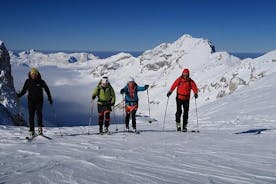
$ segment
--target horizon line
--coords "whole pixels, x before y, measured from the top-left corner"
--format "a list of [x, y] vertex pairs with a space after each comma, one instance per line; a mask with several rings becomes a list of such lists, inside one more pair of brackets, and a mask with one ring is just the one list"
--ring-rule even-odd
[[[99, 52], [125, 52], [130, 53], [137, 52], [142, 53], [148, 50], [141, 51], [137, 50], [93, 50], [95, 51], [89, 50], [79, 50], [63, 49], [65, 50], [59, 49], [7, 49], [9, 50], [17, 52], [21, 52], [28, 51], [32, 50], [42, 52], [65, 52], [63, 53], [70, 52], [84, 52], [88, 53]], [[270, 52], [271, 51], [265, 52], [260, 52], [262, 51], [257, 52], [245, 51], [227, 51], [226, 52], [230, 53], [248, 54], [262, 54]], [[225, 52], [225, 51], [226, 50], [221, 50], [223, 51], [215, 51], [218, 52]]]

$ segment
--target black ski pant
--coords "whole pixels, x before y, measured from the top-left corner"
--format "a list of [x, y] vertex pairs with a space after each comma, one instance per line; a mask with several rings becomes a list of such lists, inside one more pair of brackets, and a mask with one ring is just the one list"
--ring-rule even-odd
[[108, 128], [110, 124], [110, 117], [111, 105], [108, 105], [98, 104], [98, 116], [99, 114], [98, 118], [99, 128], [101, 132], [103, 128], [103, 122], [105, 122], [105, 127]]
[[34, 121], [35, 113], [37, 118], [38, 127], [42, 127], [43, 125], [42, 118], [42, 114], [43, 102], [36, 103], [32, 102], [29, 101], [28, 103], [29, 119], [29, 131], [34, 131]]
[[188, 119], [189, 107], [189, 100], [184, 100], [176, 99], [177, 110], [175, 115], [176, 117], [176, 122], [179, 123], [180, 123], [181, 116], [182, 112], [182, 106], [184, 110], [183, 117], [183, 128], [187, 128], [186, 127], [188, 123]]
[[132, 125], [133, 129], [136, 129], [136, 114], [137, 110], [133, 110], [130, 112], [126, 112], [125, 123], [127, 129], [129, 129], [129, 124], [130, 116], [131, 114], [132, 121]]

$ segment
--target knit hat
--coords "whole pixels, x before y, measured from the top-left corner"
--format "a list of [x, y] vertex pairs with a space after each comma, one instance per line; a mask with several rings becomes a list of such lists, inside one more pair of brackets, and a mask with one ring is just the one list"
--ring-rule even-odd
[[37, 77], [38, 73], [38, 69], [36, 68], [32, 68], [30, 72], [30, 75], [36, 75]]

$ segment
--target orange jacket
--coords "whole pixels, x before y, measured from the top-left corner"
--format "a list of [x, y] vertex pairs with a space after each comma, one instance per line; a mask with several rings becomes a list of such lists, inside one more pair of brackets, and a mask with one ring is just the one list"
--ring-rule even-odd
[[196, 94], [198, 93], [198, 89], [194, 81], [190, 78], [185, 78], [181, 76], [180, 77], [176, 79], [170, 89], [170, 93], [171, 91], [172, 93], [177, 86], [177, 98], [181, 100], [189, 100], [190, 98], [190, 93], [192, 89], [195, 95]]

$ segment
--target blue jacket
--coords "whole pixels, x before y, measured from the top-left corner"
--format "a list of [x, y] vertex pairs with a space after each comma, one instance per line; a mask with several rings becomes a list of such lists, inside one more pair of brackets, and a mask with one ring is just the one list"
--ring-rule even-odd
[[120, 92], [122, 93], [120, 94], [124, 94], [125, 92], [125, 101], [126, 105], [134, 105], [138, 104], [139, 99], [138, 96], [138, 91], [145, 91], [147, 88], [143, 86], [144, 87], [140, 86], [138, 86], [135, 82], [133, 97], [132, 99], [129, 89], [128, 84], [123, 88], [122, 88]]

